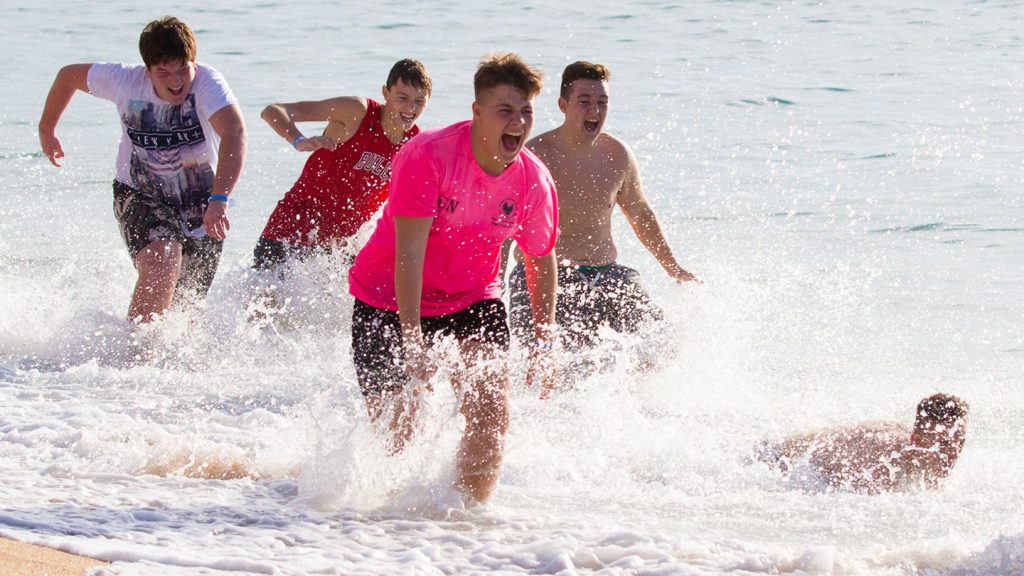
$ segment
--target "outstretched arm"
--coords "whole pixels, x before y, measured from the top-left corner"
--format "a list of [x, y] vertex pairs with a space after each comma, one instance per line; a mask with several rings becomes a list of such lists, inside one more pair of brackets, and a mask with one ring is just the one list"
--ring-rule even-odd
[[[338, 143], [346, 141], [355, 133], [366, 114], [368, 107], [367, 101], [363, 98], [343, 96], [319, 101], [308, 101], [271, 104], [262, 110], [261, 117], [277, 134], [293, 145], [298, 151], [311, 152], [320, 148], [335, 149]], [[297, 126], [296, 122], [324, 122], [329, 122], [327, 134], [306, 138]]]
[[56, 128], [63, 113], [69, 104], [76, 91], [88, 92], [87, 76], [92, 63], [66, 65], [58, 73], [52, 85], [47, 97], [38, 127], [38, 131], [41, 148], [44, 154], [54, 166], [60, 167], [60, 159], [64, 157], [64, 152], [60, 140], [56, 134]]
[[[247, 133], [240, 108], [237, 104], [223, 107], [210, 117], [210, 124], [221, 139], [211, 196], [228, 196], [232, 193], [244, 166], [247, 150]], [[221, 200], [211, 200], [204, 215], [204, 223], [208, 236], [218, 240], [224, 240], [230, 227], [227, 215], [228, 202]]]
[[632, 152], [628, 151], [628, 166], [623, 185], [617, 197], [617, 201], [634, 232], [643, 245], [657, 260], [669, 275], [678, 282], [698, 281], [695, 276], [680, 266], [673, 254], [665, 238], [659, 222], [643, 191], [638, 166]]

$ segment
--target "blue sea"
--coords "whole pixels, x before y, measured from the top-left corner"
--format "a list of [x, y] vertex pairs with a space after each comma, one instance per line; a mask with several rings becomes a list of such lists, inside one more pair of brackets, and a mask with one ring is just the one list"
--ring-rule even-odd
[[[0, 24], [6, 48], [0, 94], [0, 535], [111, 561], [92, 575], [323, 574], [797, 575], [956, 576], [1024, 574], [1024, 70], [1024, 1], [944, 1], [926, 2], [837, 1], [445, 2], [210, 1], [184, 7], [130, 1], [9, 1]], [[558, 78], [565, 64], [584, 58], [612, 69], [609, 131], [631, 146], [640, 163], [645, 191], [679, 260], [704, 283], [680, 287], [668, 278], [619, 215], [613, 225], [622, 263], [637, 268], [671, 329], [642, 339], [611, 333], [587, 361], [601, 365], [541, 402], [524, 384], [523, 351], [513, 350], [512, 415], [501, 485], [487, 507], [462, 510], [447, 488], [462, 424], [451, 389], [439, 386], [426, 404], [421, 435], [405, 454], [390, 458], [367, 423], [350, 356], [350, 308], [344, 254], [302, 263], [280, 291], [287, 311], [276, 321], [251, 321], [251, 250], [271, 211], [306, 161], [258, 118], [265, 104], [345, 95], [378, 96], [390, 64], [404, 56], [422, 60], [434, 76], [434, 94], [419, 124], [430, 128], [469, 118], [475, 65], [494, 51], [513, 51], [547, 72], [547, 85], [537, 101], [535, 134], [559, 125]], [[232, 226], [220, 270], [207, 301], [139, 332], [124, 321], [135, 273], [111, 216], [111, 184], [120, 129], [114, 105], [79, 92], [58, 128], [67, 156], [57, 170], [40, 153], [35, 126], [58, 68], [71, 62], [138, 61], [137, 38], [144, 24], [169, 12], [187, 20], [199, 37], [199, 60], [222, 71], [240, 101], [249, 130], [249, 157], [230, 212]], [[941, 490], [865, 495], [786, 478], [747, 460], [758, 440], [870, 419], [910, 422], [917, 400], [936, 391], [958, 394], [972, 406], [966, 448]], [[242, 470], [248, 478], [216, 481], [188, 471], [203, 463]], [[660, 368], [639, 374], [632, 360], [659, 349]], [[150, 363], [130, 362], [139, 338], [155, 349]]]

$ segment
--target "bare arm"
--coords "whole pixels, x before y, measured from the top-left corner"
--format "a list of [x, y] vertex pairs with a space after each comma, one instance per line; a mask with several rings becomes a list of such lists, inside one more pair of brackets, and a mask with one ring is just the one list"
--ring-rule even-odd
[[[262, 110], [261, 117], [280, 136], [290, 143], [300, 139], [295, 149], [302, 151], [310, 152], [320, 148], [334, 149], [338, 143], [346, 141], [355, 133], [366, 114], [368, 107], [368, 102], [364, 98], [343, 96], [319, 101], [308, 101], [271, 104]], [[324, 135], [306, 138], [295, 124], [299, 122], [324, 122], [329, 122]]]
[[631, 227], [643, 245], [657, 260], [669, 275], [678, 282], [697, 281], [695, 276], [681, 267], [675, 258], [665, 238], [659, 222], [643, 191], [637, 163], [631, 152], [627, 148], [628, 166], [622, 189], [618, 192], [617, 201]]
[[64, 157], [64, 152], [60, 141], [56, 134], [56, 128], [63, 113], [66, 109], [76, 91], [88, 92], [87, 76], [92, 63], [66, 65], [57, 74], [48, 94], [38, 126], [38, 132], [41, 148], [44, 154], [54, 166], [60, 167], [60, 159]]
[[527, 285], [530, 296], [537, 345], [531, 354], [527, 378], [527, 386], [531, 386], [540, 378], [541, 398], [546, 398], [554, 385], [557, 372], [553, 351], [554, 342], [556, 337], [556, 321], [555, 316], [557, 284], [557, 262], [554, 250], [544, 256], [534, 257], [524, 253], [525, 272]]
[[[221, 139], [218, 151], [218, 160], [213, 183], [212, 195], [228, 196], [232, 193], [244, 166], [247, 150], [247, 132], [239, 105], [230, 105], [222, 108], [210, 117], [210, 124]], [[204, 223], [208, 236], [218, 240], [224, 240], [230, 225], [227, 215], [228, 202], [215, 200], [210, 202], [204, 215]]]
[[505, 284], [508, 262], [510, 255], [513, 241], [511, 239], [507, 239], [502, 243], [500, 255], [499, 277], [502, 281], [503, 285]]
[[395, 217], [396, 248], [395, 279], [396, 295], [401, 326], [404, 358], [408, 374], [425, 382], [431, 378], [436, 370], [426, 353], [420, 322], [424, 264], [426, 247], [433, 218]]

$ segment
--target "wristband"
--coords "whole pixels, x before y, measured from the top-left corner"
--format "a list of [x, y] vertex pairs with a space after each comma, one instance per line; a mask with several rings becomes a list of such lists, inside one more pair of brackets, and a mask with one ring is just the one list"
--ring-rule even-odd
[[292, 142], [292, 146], [297, 149], [297, 147], [300, 143], [306, 139], [303, 135], [300, 134], [300, 135], [295, 138]]
[[218, 201], [225, 202], [225, 203], [229, 202], [229, 198], [227, 195], [220, 194], [216, 195], [211, 195], [208, 200], [208, 202]]
[[537, 340], [534, 344], [534, 349], [542, 351], [549, 351], [553, 349], [553, 341], [543, 341]]

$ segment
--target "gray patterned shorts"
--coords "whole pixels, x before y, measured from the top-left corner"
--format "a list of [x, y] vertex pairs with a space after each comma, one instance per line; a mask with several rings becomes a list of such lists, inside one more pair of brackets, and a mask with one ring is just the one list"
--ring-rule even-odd
[[213, 280], [221, 255], [223, 243], [207, 236], [195, 237], [187, 235], [183, 230], [181, 218], [176, 209], [129, 186], [115, 180], [113, 184], [113, 209], [121, 235], [134, 265], [137, 255], [149, 244], [159, 241], [170, 241], [182, 245], [182, 270], [176, 288], [176, 295], [183, 290], [188, 290], [204, 298]]

